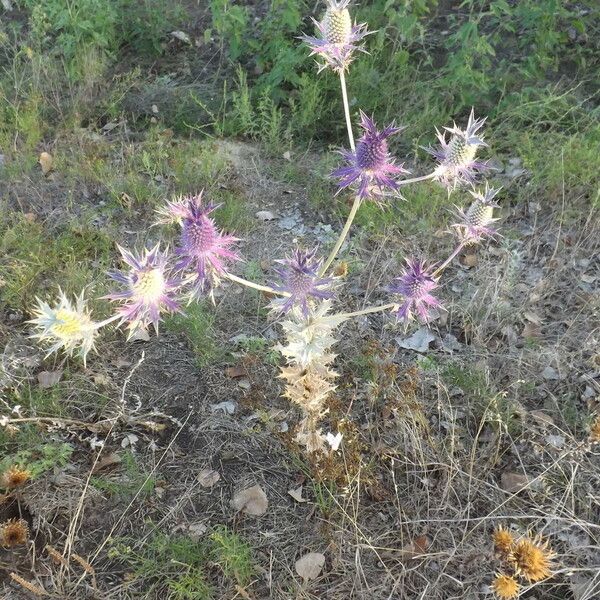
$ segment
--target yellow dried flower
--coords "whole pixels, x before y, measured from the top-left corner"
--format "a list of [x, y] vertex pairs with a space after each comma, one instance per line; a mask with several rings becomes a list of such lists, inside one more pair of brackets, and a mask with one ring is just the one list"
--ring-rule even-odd
[[492, 536], [495, 551], [504, 558], [507, 558], [511, 551], [515, 543], [515, 539], [512, 533], [500, 525], [494, 532]]
[[27, 523], [22, 519], [16, 519], [16, 518], [3, 522], [5, 523], [0, 524], [0, 545], [7, 547], [12, 547], [25, 544], [27, 542], [29, 534], [29, 529]]
[[590, 433], [589, 438], [590, 442], [595, 443], [600, 443], [600, 415], [595, 418], [590, 427]]
[[548, 548], [548, 542], [542, 542], [541, 537], [531, 538], [527, 537], [516, 542], [510, 554], [509, 559], [514, 566], [516, 572], [530, 582], [539, 582], [552, 576], [553, 565], [551, 561], [555, 554], [552, 550]]
[[14, 465], [5, 471], [0, 479], [0, 486], [9, 489], [14, 489], [22, 486], [31, 478], [31, 472], [16, 465]]
[[502, 573], [498, 573], [495, 577], [492, 588], [497, 597], [502, 600], [513, 600], [519, 596], [520, 586], [519, 582], [512, 576]]

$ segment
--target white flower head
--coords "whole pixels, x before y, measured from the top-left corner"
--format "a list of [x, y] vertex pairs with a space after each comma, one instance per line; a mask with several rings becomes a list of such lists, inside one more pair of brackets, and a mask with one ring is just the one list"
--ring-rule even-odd
[[50, 344], [47, 356], [61, 349], [70, 357], [75, 351], [82, 358], [85, 366], [87, 354], [95, 348], [95, 336], [98, 326], [91, 318], [86, 306], [83, 292], [75, 298], [75, 303], [71, 302], [59, 288], [58, 302], [53, 306], [37, 298], [38, 305], [32, 313], [36, 317], [28, 322], [36, 326], [39, 331], [31, 336], [38, 339], [42, 342]]

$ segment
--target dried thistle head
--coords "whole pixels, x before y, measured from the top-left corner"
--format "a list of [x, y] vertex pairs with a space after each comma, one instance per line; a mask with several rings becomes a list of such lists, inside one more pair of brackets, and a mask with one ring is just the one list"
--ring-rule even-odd
[[495, 551], [504, 559], [508, 558], [516, 540], [512, 533], [500, 525], [494, 532], [492, 536]]
[[7, 547], [13, 547], [24, 544], [27, 542], [29, 535], [29, 529], [25, 520], [16, 518], [3, 522], [5, 523], [0, 524], [0, 545]]
[[518, 574], [530, 582], [539, 582], [552, 576], [554, 567], [552, 560], [556, 555], [552, 550], [548, 548], [548, 542], [543, 542], [541, 537], [532, 538], [526, 537], [515, 543], [509, 556], [509, 560]]
[[520, 585], [514, 576], [512, 576], [502, 573], [497, 573], [492, 584], [492, 588], [496, 596], [501, 600], [513, 600], [519, 596], [520, 589]]
[[21, 487], [31, 478], [31, 472], [16, 465], [13, 465], [3, 473], [0, 479], [0, 486], [9, 489], [15, 489]]
[[92, 321], [83, 292], [75, 298], [75, 303], [71, 302], [59, 288], [58, 302], [53, 306], [38, 299], [38, 305], [33, 312], [35, 318], [29, 321], [37, 327], [38, 332], [30, 336], [51, 344], [48, 355], [62, 349], [70, 356], [77, 350], [85, 365], [87, 354], [94, 349], [96, 335], [98, 324]]

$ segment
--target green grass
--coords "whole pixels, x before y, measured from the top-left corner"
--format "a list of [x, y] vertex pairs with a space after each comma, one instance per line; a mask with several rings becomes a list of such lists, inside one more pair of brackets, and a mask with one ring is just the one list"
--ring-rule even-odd
[[[68, 463], [74, 450], [72, 446], [66, 443], [58, 442], [42, 442], [40, 438], [31, 437], [27, 431], [20, 431], [17, 437], [10, 442], [3, 440], [3, 435], [0, 431], [0, 446], [6, 453], [0, 462], [0, 473], [15, 465], [28, 470], [31, 474], [31, 478], [35, 479], [44, 473], [55, 468], [62, 468]], [[12, 451], [12, 447], [17, 449]]]
[[236, 583], [243, 586], [249, 583], [255, 571], [251, 547], [243, 538], [221, 524], [203, 539], [196, 541], [182, 535], [168, 535], [155, 531], [141, 545], [138, 539], [116, 538], [109, 551], [109, 558], [127, 564], [133, 573], [133, 583], [138, 582], [145, 593], [151, 590], [168, 592], [168, 597], [178, 600], [211, 600], [216, 597], [211, 579], [211, 573], [216, 567], [230, 583]]
[[198, 366], [202, 367], [211, 364], [217, 363], [225, 358], [226, 354], [225, 350], [218, 342], [216, 338], [214, 309], [209, 300], [202, 302], [194, 302], [185, 308], [185, 315], [174, 315], [165, 319], [165, 326], [168, 330], [185, 336], [191, 348], [195, 355]]
[[121, 461], [117, 475], [95, 476], [91, 478], [91, 484], [97, 489], [122, 500], [128, 500], [140, 493], [141, 497], [147, 496], [153, 492], [155, 485], [155, 478], [148, 475], [138, 462], [138, 460], [133, 452], [127, 450], [121, 454]]

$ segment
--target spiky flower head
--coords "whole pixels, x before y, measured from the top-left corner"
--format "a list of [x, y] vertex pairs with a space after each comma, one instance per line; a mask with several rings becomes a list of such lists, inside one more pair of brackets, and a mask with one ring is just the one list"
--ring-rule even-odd
[[270, 306], [285, 313], [295, 306], [300, 308], [305, 317], [309, 315], [311, 300], [320, 300], [332, 298], [333, 294], [331, 288], [334, 282], [333, 278], [319, 277], [319, 270], [323, 261], [316, 256], [318, 249], [308, 250], [297, 248], [290, 257], [276, 261], [284, 267], [274, 269], [281, 279], [281, 283], [273, 285], [273, 289], [290, 294], [288, 297], [275, 299]]
[[504, 558], [507, 558], [511, 551], [515, 542], [515, 539], [512, 533], [507, 529], [501, 526], [499, 526], [494, 532], [492, 536], [495, 551]]
[[401, 274], [390, 287], [389, 291], [402, 297], [402, 302], [396, 313], [397, 318], [407, 323], [414, 318], [426, 323], [431, 320], [430, 310], [441, 306], [440, 302], [430, 293], [438, 287], [438, 282], [433, 273], [433, 268], [423, 260], [408, 258], [406, 262], [406, 266]]
[[364, 51], [360, 43], [363, 38], [371, 32], [367, 31], [366, 24], [353, 24], [348, 8], [350, 0], [327, 0], [327, 8], [321, 22], [312, 19], [317, 29], [318, 37], [308, 36], [302, 36], [301, 39], [310, 47], [312, 55], [322, 58], [324, 62], [318, 62], [319, 71], [329, 67], [336, 72], [343, 72], [347, 70], [353, 59], [354, 51]]
[[509, 559], [513, 565], [516, 572], [530, 582], [538, 582], [553, 576], [553, 567], [552, 560], [555, 556], [554, 552], [548, 548], [548, 542], [543, 542], [540, 537], [533, 538], [525, 537], [516, 542], [510, 554]]
[[462, 130], [454, 124], [451, 128], [446, 127], [443, 133], [436, 130], [440, 148], [425, 148], [428, 152], [438, 159], [439, 164], [435, 172], [435, 178], [450, 190], [464, 183], [473, 183], [478, 173], [490, 168], [487, 163], [476, 160], [477, 148], [487, 145], [478, 133], [487, 118], [475, 119], [473, 108], [468, 119], [466, 130]]
[[494, 200], [501, 188], [490, 188], [486, 181], [484, 190], [478, 190], [474, 188], [468, 192], [473, 196], [474, 200], [466, 210], [457, 209], [456, 215], [460, 221], [452, 225], [455, 229], [461, 241], [468, 245], [476, 244], [488, 237], [492, 237], [498, 235], [496, 231], [491, 225], [499, 219], [493, 217], [494, 208], [498, 208], [498, 204]]
[[17, 465], [13, 465], [4, 472], [0, 478], [0, 486], [7, 489], [15, 489], [22, 486], [31, 478], [31, 471], [22, 468]]
[[162, 311], [175, 312], [180, 310], [176, 298], [176, 293], [181, 283], [168, 277], [168, 257], [167, 252], [160, 252], [160, 243], [150, 249], [146, 249], [143, 254], [137, 254], [118, 246], [123, 262], [130, 268], [126, 271], [118, 271], [108, 272], [111, 278], [124, 286], [124, 290], [105, 296], [111, 300], [121, 302], [116, 312], [121, 316], [120, 324], [127, 323], [130, 337], [137, 331], [146, 329], [151, 323], [157, 332]]
[[492, 588], [496, 596], [501, 600], [513, 600], [519, 596], [520, 588], [520, 584], [513, 576], [502, 573], [497, 573], [492, 584]]
[[191, 271], [190, 280], [193, 296], [199, 296], [205, 291], [217, 285], [221, 276], [226, 272], [226, 266], [229, 261], [242, 260], [232, 248], [239, 239], [233, 236], [224, 234], [220, 231], [211, 215], [219, 205], [203, 204], [203, 191], [196, 195], [184, 197], [168, 203], [159, 213], [161, 217], [158, 222], [162, 224], [171, 220], [179, 223], [181, 227], [181, 234], [180, 245], [174, 250], [180, 259], [175, 266], [176, 269], [185, 272]]
[[395, 159], [389, 154], [387, 139], [402, 130], [392, 124], [378, 132], [375, 122], [360, 110], [361, 124], [364, 133], [357, 143], [355, 152], [344, 150], [340, 152], [349, 164], [334, 171], [331, 176], [341, 179], [338, 183], [340, 190], [350, 186], [356, 182], [358, 186], [357, 194], [361, 198], [378, 199], [388, 189], [396, 191], [399, 187], [395, 177], [409, 172], [400, 165], [395, 165]]
[[70, 356], [76, 351], [83, 360], [85, 366], [87, 354], [94, 348], [96, 332], [100, 324], [93, 322], [87, 308], [83, 292], [75, 298], [75, 303], [71, 302], [59, 288], [58, 301], [53, 307], [37, 298], [38, 305], [33, 312], [35, 318], [27, 322], [34, 324], [39, 331], [31, 336], [38, 339], [42, 342], [50, 344], [47, 356], [61, 349], [61, 348]]
[[7, 547], [14, 547], [19, 545], [23, 545], [27, 542], [29, 535], [29, 530], [27, 522], [23, 519], [13, 518], [0, 524], [0, 545]]

